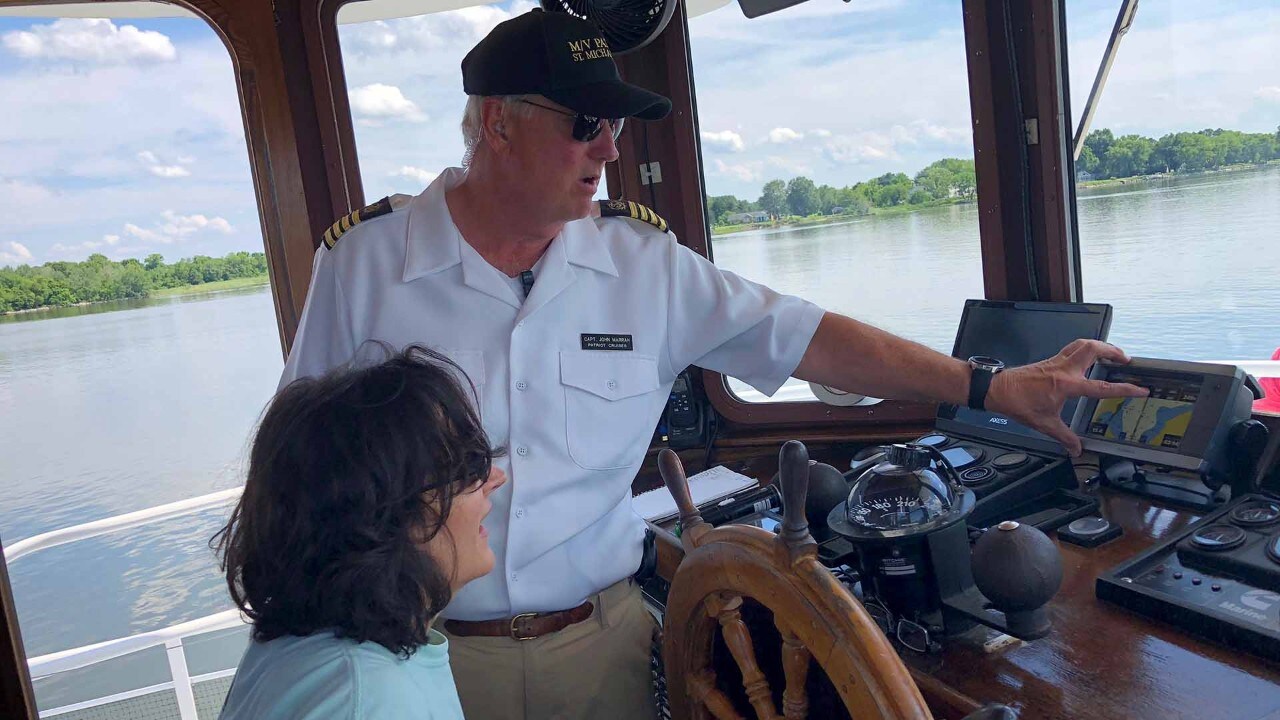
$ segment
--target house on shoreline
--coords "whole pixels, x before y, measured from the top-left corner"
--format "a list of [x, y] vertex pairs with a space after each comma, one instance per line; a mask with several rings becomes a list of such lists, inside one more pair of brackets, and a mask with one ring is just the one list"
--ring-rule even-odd
[[741, 224], [767, 222], [770, 220], [769, 213], [762, 211], [749, 211], [751, 212], [730, 213], [725, 217], [729, 224]]

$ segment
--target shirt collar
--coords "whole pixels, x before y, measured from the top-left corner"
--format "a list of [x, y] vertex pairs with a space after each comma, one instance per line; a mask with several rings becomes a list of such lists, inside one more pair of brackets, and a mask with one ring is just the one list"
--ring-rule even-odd
[[465, 171], [460, 168], [448, 168], [411, 202], [407, 224], [405, 261], [402, 280], [408, 282], [458, 264], [461, 260], [459, 244], [464, 241], [449, 212], [445, 198], [445, 192], [461, 183], [465, 176]]
[[589, 217], [568, 223], [564, 227], [561, 233], [567, 261], [571, 264], [587, 268], [613, 276], [618, 277], [619, 273], [614, 263], [606, 240], [600, 232], [595, 219]]
[[[462, 261], [461, 244], [465, 242], [453, 221], [445, 199], [445, 193], [462, 182], [465, 177], [465, 170], [461, 168], [448, 168], [410, 203], [406, 234], [406, 251], [402, 281], [407, 282], [452, 267]], [[564, 259], [567, 263], [587, 268], [616, 277], [618, 273], [605, 240], [592, 217], [566, 223], [559, 237], [564, 249]], [[548, 257], [545, 262], [554, 262], [554, 258]]]

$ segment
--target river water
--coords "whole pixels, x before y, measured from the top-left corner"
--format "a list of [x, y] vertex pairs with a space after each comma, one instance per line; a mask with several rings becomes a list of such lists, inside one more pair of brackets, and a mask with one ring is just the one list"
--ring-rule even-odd
[[[253, 425], [274, 389], [283, 362], [269, 293], [264, 287], [218, 294], [132, 302], [0, 319], [0, 479], [0, 536], [6, 544], [46, 531], [239, 485]], [[1083, 194], [1079, 203], [1085, 299], [1115, 306], [1111, 339], [1133, 354], [1188, 359], [1267, 359], [1280, 344], [1280, 242], [1280, 167], [1117, 186]], [[805, 229], [745, 233], [714, 239], [714, 258], [724, 267], [949, 352], [963, 299], [982, 296], [976, 205], [968, 204]], [[231, 607], [207, 542], [226, 512], [221, 509], [44, 551], [17, 561], [9, 568], [28, 654], [33, 656], [171, 625]], [[146, 683], [164, 680], [164, 656], [154, 652], [108, 680], [85, 673], [37, 685], [42, 708], [112, 692], [124, 674]], [[210, 671], [243, 639], [190, 651], [194, 672]]]

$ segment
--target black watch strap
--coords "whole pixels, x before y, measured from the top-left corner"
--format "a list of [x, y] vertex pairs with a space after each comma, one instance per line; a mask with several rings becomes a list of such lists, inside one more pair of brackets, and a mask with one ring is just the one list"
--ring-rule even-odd
[[977, 410], [985, 410], [985, 400], [994, 377], [1004, 367], [1004, 363], [998, 359], [982, 356], [975, 356], [968, 359], [971, 370], [968, 398], [968, 407]]
[[985, 399], [995, 372], [985, 368], [973, 367], [971, 371], [968, 400], [968, 407], [977, 410], [985, 410]]

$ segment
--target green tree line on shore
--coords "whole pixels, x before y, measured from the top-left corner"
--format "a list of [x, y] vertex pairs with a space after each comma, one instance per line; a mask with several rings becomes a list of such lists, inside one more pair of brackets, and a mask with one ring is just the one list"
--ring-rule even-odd
[[23, 265], [16, 268], [0, 268], [0, 312], [7, 312], [149, 296], [155, 290], [241, 278], [266, 276], [267, 266], [264, 253], [235, 252], [221, 258], [197, 256], [166, 265], [161, 254], [153, 254], [141, 261], [131, 258], [116, 262], [99, 253], [81, 262], [50, 262], [37, 267]]
[[1143, 175], [1211, 170], [1230, 165], [1258, 164], [1280, 159], [1280, 126], [1274, 134], [1241, 132], [1232, 130], [1208, 129], [1192, 132], [1169, 133], [1156, 140], [1133, 134], [1115, 137], [1110, 129], [1095, 130], [1088, 135], [1075, 168], [1097, 179], [1123, 178]]
[[[731, 225], [757, 221], [742, 214], [757, 214], [770, 220], [818, 214], [866, 215], [876, 208], [969, 201], [977, 195], [974, 162], [970, 159], [942, 159], [931, 164], [912, 177], [902, 173], [890, 173], [843, 188], [815, 184], [811, 179], [802, 176], [786, 181], [775, 179], [765, 183], [757, 200], [740, 199], [730, 194], [706, 197], [707, 215], [711, 225]], [[1081, 178], [1102, 180], [1155, 174], [1205, 171], [1233, 165], [1260, 164], [1280, 159], [1280, 126], [1274, 134], [1215, 129], [1167, 134], [1157, 140], [1134, 134], [1115, 137], [1111, 129], [1097, 129], [1088, 135], [1076, 168]]]
[[916, 174], [914, 178], [902, 173], [887, 173], [876, 178], [841, 188], [815, 184], [811, 179], [802, 176], [786, 181], [776, 179], [765, 183], [760, 198], [754, 201], [740, 199], [732, 195], [709, 196], [705, 207], [712, 225], [733, 225], [741, 213], [765, 213], [771, 218], [820, 214], [866, 215], [873, 209], [905, 205], [922, 205], [944, 201], [971, 201], [977, 193], [974, 160], [949, 158], [934, 162]]

